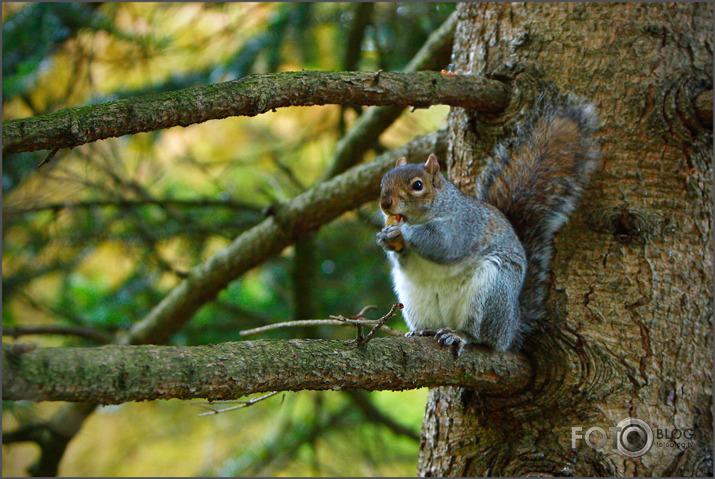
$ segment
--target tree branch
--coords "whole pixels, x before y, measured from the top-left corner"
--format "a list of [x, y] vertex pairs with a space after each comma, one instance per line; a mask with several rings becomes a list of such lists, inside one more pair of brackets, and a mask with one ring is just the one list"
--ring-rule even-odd
[[114, 338], [113, 334], [89, 327], [69, 325], [44, 325], [40, 326], [28, 326], [2, 327], [2, 335], [16, 338], [26, 335], [66, 335], [82, 337], [97, 341], [103, 344], [112, 342]]
[[461, 386], [489, 394], [511, 394], [526, 386], [530, 377], [529, 363], [524, 356], [475, 348], [457, 357], [428, 338], [378, 338], [361, 347], [351, 342], [328, 340], [271, 340], [245, 341], [193, 347], [143, 346], [107, 346], [92, 348], [39, 348], [15, 354], [8, 345], [3, 345], [2, 378], [3, 400], [63, 401], [114, 404], [131, 401], [178, 398], [234, 399], [255, 392], [313, 390], [402, 390], [422, 387]]
[[87, 416], [96, 408], [96, 404], [75, 403], [62, 405], [49, 421], [23, 426], [16, 430], [7, 433], [3, 432], [3, 444], [9, 444], [15, 442], [34, 442], [39, 446], [41, 453], [36, 462], [27, 469], [33, 476], [46, 477], [53, 477], [57, 475], [59, 463], [70, 441], [79, 430]]
[[331, 72], [304, 71], [254, 75], [227, 82], [200, 86], [177, 91], [148, 95], [96, 105], [65, 109], [43, 116], [3, 121], [3, 154], [46, 149], [69, 148], [102, 139], [178, 126], [185, 126], [210, 120], [242, 115], [253, 116], [282, 107], [333, 104], [387, 105], [425, 107], [436, 104], [444, 104], [479, 111], [500, 111], [507, 106], [510, 96], [510, 86], [499, 81], [468, 75], [449, 77], [430, 71], [399, 73]]
[[384, 413], [376, 406], [371, 401], [368, 394], [362, 391], [347, 391], [346, 394], [348, 394], [354, 403], [363, 413], [367, 419], [376, 423], [382, 424], [396, 434], [405, 436], [415, 441], [420, 442], [420, 433], [408, 427], [401, 424], [388, 415]]
[[128, 209], [132, 209], [143, 206], [154, 205], [164, 208], [170, 207], [193, 208], [212, 208], [223, 207], [242, 211], [261, 212], [262, 207], [250, 203], [231, 199], [221, 200], [215, 200], [202, 198], [185, 200], [172, 198], [160, 199], [143, 198], [139, 199], [130, 199], [118, 198], [116, 199], [103, 199], [69, 202], [58, 202], [28, 206], [29, 207], [15, 206], [8, 206], [4, 214], [15, 216], [46, 210], [58, 211], [66, 209], [84, 209], [96, 207], [112, 207]]
[[47, 424], [43, 423], [32, 423], [7, 432], [3, 431], [2, 438], [2, 445], [20, 442], [30, 442], [41, 443], [46, 435], [48, 435], [47, 430], [49, 428]]
[[318, 229], [321, 225], [362, 204], [378, 197], [380, 180], [384, 173], [392, 167], [396, 158], [404, 155], [410, 161], [423, 161], [431, 151], [444, 158], [446, 150], [446, 131], [440, 131], [435, 133], [416, 138], [405, 145], [378, 157], [371, 163], [358, 166], [326, 182], [320, 184], [305, 193], [282, 205], [275, 207], [272, 216], [242, 234], [229, 245], [204, 263], [192, 269], [187, 277], [141, 320], [133, 325], [126, 337], [119, 339], [122, 344], [162, 343], [185, 324], [202, 305], [214, 298], [216, 294], [244, 272], [262, 263], [269, 257], [278, 253], [301, 235]]

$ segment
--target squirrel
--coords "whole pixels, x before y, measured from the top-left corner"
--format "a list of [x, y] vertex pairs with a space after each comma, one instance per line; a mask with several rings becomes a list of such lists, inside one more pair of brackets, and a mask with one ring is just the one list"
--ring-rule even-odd
[[544, 314], [544, 304], [548, 290], [546, 285], [553, 255], [553, 241], [558, 230], [567, 222], [591, 176], [600, 163], [600, 152], [594, 137], [597, 126], [595, 107], [570, 97], [559, 106], [542, 95], [518, 125], [514, 138], [497, 146], [477, 178], [474, 197], [464, 193], [442, 175], [436, 156], [431, 153], [424, 164], [407, 164], [404, 156], [382, 178], [379, 204], [387, 225], [377, 234], [377, 243], [386, 251], [391, 263], [394, 288], [404, 308], [403, 316], [410, 330], [406, 336], [435, 336], [441, 346], [455, 348], [458, 356], [469, 343], [481, 344], [501, 351], [519, 349], [530, 326]]

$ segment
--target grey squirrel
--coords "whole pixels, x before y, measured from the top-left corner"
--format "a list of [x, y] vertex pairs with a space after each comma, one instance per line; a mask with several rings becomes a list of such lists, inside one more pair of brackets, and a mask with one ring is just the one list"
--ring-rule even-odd
[[542, 96], [536, 106], [526, 112], [514, 138], [499, 146], [477, 179], [474, 197], [466, 195], [442, 175], [436, 158], [432, 153], [424, 164], [406, 164], [404, 157], [398, 160], [395, 167], [384, 175], [381, 185], [380, 206], [388, 225], [377, 234], [377, 242], [385, 250], [392, 264], [392, 276], [396, 293], [404, 306], [403, 315], [412, 335], [434, 335], [442, 346], [455, 347], [458, 355], [468, 343], [481, 343], [500, 351], [520, 348], [531, 323], [543, 315], [547, 291], [546, 282], [553, 254], [553, 241], [557, 232], [568, 220], [599, 161], [599, 150], [593, 137], [597, 121], [595, 108], [570, 98], [558, 107]]

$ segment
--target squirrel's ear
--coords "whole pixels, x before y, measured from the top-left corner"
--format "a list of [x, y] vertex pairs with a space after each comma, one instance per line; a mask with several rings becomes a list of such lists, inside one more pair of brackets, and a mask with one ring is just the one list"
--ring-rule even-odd
[[425, 168], [430, 174], [434, 175], [439, 172], [439, 164], [437, 158], [434, 154], [435, 153], [431, 153], [428, 158], [425, 164]]
[[396, 167], [404, 165], [407, 163], [406, 157], [403, 156], [398, 159], [395, 165]]

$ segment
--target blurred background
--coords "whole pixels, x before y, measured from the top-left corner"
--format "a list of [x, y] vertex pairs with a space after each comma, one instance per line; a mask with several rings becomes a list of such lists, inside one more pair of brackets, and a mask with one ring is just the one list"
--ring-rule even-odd
[[[263, 219], [262, 210], [273, 203], [291, 199], [323, 179], [338, 141], [366, 108], [325, 106], [284, 109], [254, 117], [233, 118], [101, 141], [61, 152], [47, 165], [36, 168], [49, 152], [20, 153], [2, 159], [3, 292], [2, 311], [3, 342], [19, 341], [45, 346], [99, 346], [143, 317], [193, 268]], [[46, 114], [61, 109], [235, 79], [249, 74], [299, 70], [401, 70], [456, 7], [451, 3], [2, 3], [3, 120]], [[426, 390], [369, 393], [321, 392], [281, 393], [246, 409], [203, 417], [204, 409], [185, 401], [159, 401], [98, 408], [69, 446], [58, 470], [64, 476], [329, 475], [414, 476]], [[382, 221], [374, 202], [346, 214], [235, 281], [205, 307], [168, 344], [196, 345], [239, 340], [239, 331], [271, 323], [341, 314], [351, 316], [372, 303], [380, 308], [366, 317], [378, 318], [394, 303], [387, 260], [373, 239]], [[364, 160], [445, 126], [448, 106], [404, 112]], [[49, 417], [61, 404], [3, 403], [3, 433]], [[35, 443], [3, 444], [2, 475], [21, 476], [39, 454]], [[354, 328], [281, 329], [259, 337], [353, 339]], [[46, 334], [11, 336], [41, 325]], [[387, 324], [405, 330], [399, 315]]]

